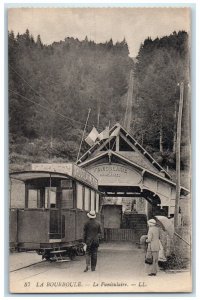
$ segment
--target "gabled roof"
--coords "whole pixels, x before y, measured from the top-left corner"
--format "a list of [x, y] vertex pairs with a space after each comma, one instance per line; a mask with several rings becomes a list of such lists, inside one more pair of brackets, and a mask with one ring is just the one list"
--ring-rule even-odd
[[[103, 152], [94, 157], [91, 158], [83, 162], [78, 166], [82, 167], [86, 167], [93, 164], [101, 159], [105, 157], [108, 157], [108, 161], [109, 159], [112, 164], [112, 157], [122, 161], [123, 162], [128, 165], [133, 167], [139, 171], [143, 175], [146, 173], [152, 176], [152, 177], [160, 179], [160, 180], [172, 185], [172, 186], [176, 186], [176, 183], [171, 180], [170, 180], [155, 172], [149, 170], [145, 168], [126, 158], [118, 153], [111, 150], [109, 150], [104, 152]], [[181, 186], [181, 190], [187, 194], [190, 192], [189, 190]]]
[[164, 173], [166, 177], [166, 178], [171, 179], [171, 177], [169, 173], [145, 150], [130, 133], [118, 123], [117, 123], [110, 129], [109, 133], [110, 137], [106, 140], [97, 141], [89, 150], [85, 152], [82, 156], [77, 162], [78, 165], [82, 165], [82, 163], [90, 158], [95, 151], [102, 148], [107, 145], [116, 137], [111, 135], [118, 127], [119, 129], [119, 135], [125, 136], [129, 143], [131, 143], [136, 150], [142, 154], [144, 158], [148, 160], [152, 165], [155, 168], [159, 171]]

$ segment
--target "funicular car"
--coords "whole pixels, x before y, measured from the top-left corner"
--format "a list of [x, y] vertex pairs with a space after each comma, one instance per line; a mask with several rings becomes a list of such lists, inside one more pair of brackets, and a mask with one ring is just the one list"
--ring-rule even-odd
[[[83, 233], [83, 226], [87, 219], [87, 212], [91, 210], [95, 210], [97, 215], [97, 220], [102, 221], [101, 210], [102, 195], [98, 190], [98, 183], [95, 177], [83, 169], [72, 163], [64, 164], [33, 164], [30, 171], [14, 172], [10, 174], [11, 184], [10, 223], [10, 247], [20, 250], [36, 250], [38, 254], [42, 255], [42, 259], [61, 261], [74, 258], [75, 255], [79, 255], [83, 253], [83, 245], [82, 241]], [[19, 182], [21, 194], [19, 193]]]

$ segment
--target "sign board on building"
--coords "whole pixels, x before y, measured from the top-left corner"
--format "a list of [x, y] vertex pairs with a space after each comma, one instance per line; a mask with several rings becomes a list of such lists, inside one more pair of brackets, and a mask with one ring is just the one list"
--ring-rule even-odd
[[125, 166], [120, 165], [116, 164], [108, 165], [110, 164], [102, 164], [88, 169], [98, 180], [98, 184], [101, 185], [126, 185], [126, 186], [130, 185], [130, 186], [138, 184], [141, 180], [142, 177], [140, 173], [130, 169]]

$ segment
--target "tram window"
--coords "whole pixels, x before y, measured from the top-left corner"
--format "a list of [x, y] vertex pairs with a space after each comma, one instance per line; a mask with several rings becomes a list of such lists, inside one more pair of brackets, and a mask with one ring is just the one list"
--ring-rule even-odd
[[12, 180], [10, 183], [10, 207], [13, 208], [24, 208], [25, 206], [25, 200], [24, 202], [25, 196], [25, 184], [17, 180]]
[[95, 192], [93, 191], [91, 191], [91, 210], [95, 210]]
[[99, 195], [100, 194], [96, 193], [96, 211], [98, 214], [99, 210]]
[[38, 203], [40, 195], [38, 190], [34, 189], [29, 189], [28, 192], [28, 208], [36, 208], [38, 207]]
[[82, 192], [83, 186], [81, 184], [77, 183], [77, 208], [82, 209], [83, 209], [83, 190]]
[[84, 200], [85, 198], [84, 204], [85, 202], [85, 207], [84, 207], [86, 211], [89, 211], [90, 209], [90, 190], [89, 189], [85, 187], [85, 196]]
[[[56, 206], [56, 187], [53, 187], [49, 188], [45, 188], [45, 208], [52, 207], [50, 208], [55, 208]], [[49, 207], [48, 205], [49, 202]]]
[[74, 208], [73, 199], [73, 189], [62, 189], [62, 202], [61, 207], [64, 208]]

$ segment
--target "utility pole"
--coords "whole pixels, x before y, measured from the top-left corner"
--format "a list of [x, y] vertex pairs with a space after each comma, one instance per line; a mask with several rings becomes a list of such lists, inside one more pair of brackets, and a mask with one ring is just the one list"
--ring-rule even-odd
[[179, 85], [180, 87], [180, 97], [178, 114], [177, 129], [176, 149], [176, 195], [175, 204], [174, 223], [174, 229], [176, 229], [177, 228], [179, 224], [178, 223], [179, 205], [180, 195], [180, 152], [181, 134], [181, 126], [182, 118], [183, 102], [184, 84], [182, 81]]
[[76, 164], [77, 164], [81, 150], [81, 148], [84, 137], [87, 125], [91, 110], [91, 108], [89, 108], [87, 117], [83, 132], [83, 133], [81, 141], [78, 152], [77, 157]]

